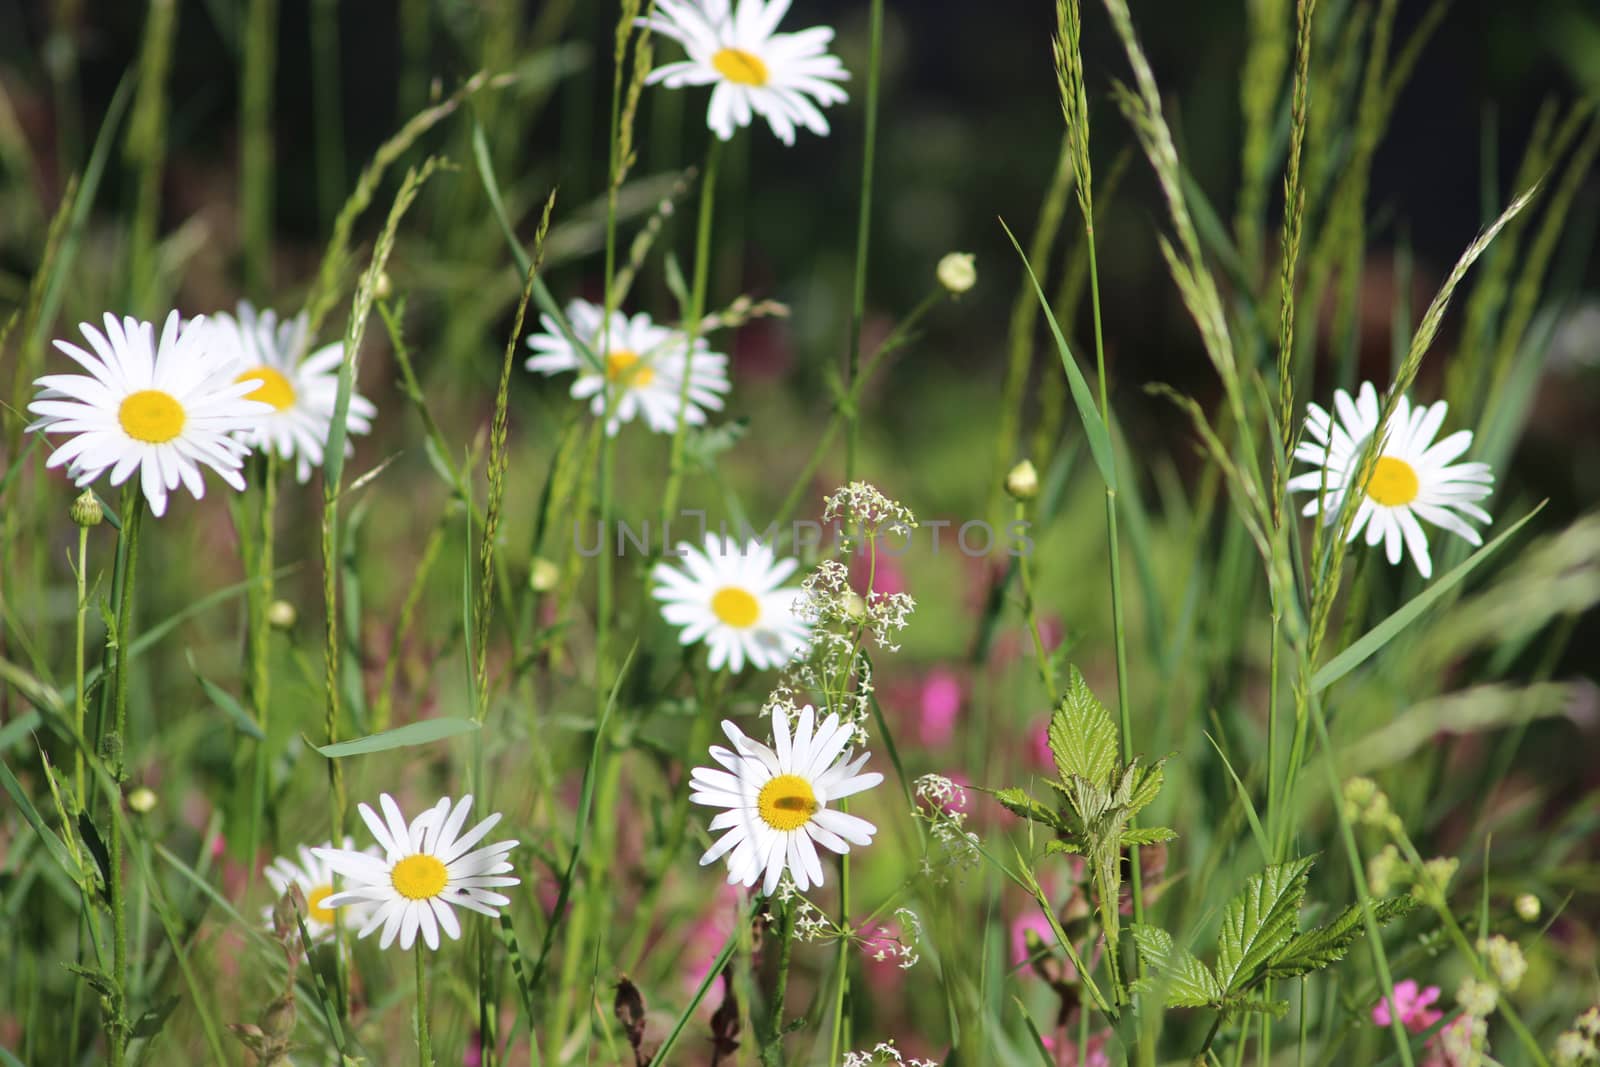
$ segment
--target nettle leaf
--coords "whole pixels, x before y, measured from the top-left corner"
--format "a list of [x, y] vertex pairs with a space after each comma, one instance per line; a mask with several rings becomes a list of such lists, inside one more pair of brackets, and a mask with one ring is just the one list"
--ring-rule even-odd
[[1065, 829], [1061, 819], [1056, 812], [1035, 800], [1022, 789], [1014, 787], [992, 791], [992, 794], [999, 803], [1014, 814], [1032, 821], [1041, 823], [1057, 830]]
[[1141, 989], [1165, 988], [1165, 1005], [1175, 1007], [1199, 1007], [1219, 1004], [1224, 996], [1222, 985], [1205, 964], [1187, 950], [1176, 946], [1171, 935], [1161, 928], [1146, 924], [1133, 924], [1131, 932], [1141, 958], [1156, 977], [1154, 983], [1146, 983]]
[[1082, 844], [1076, 840], [1051, 839], [1046, 845], [1046, 854], [1064, 854], [1081, 855], [1084, 851]]
[[1124, 846], [1134, 846], [1151, 845], [1175, 839], [1177, 835], [1175, 831], [1170, 828], [1162, 827], [1139, 827], [1126, 830], [1121, 835], [1120, 843]]
[[1280, 1018], [1286, 1015], [1289, 1006], [1287, 1001], [1279, 1000], [1266, 1000], [1254, 997], [1229, 997], [1222, 1008], [1229, 1013], [1240, 1012], [1269, 1014]]
[[1167, 760], [1164, 758], [1147, 767], [1140, 767], [1137, 758], [1128, 769], [1132, 777], [1131, 786], [1126, 803], [1131, 817], [1154, 801], [1161, 790], [1164, 780], [1164, 764]]
[[1217, 978], [1229, 994], [1243, 990], [1258, 971], [1295, 936], [1298, 912], [1304, 898], [1311, 859], [1301, 859], [1270, 866], [1247, 882], [1245, 888], [1230, 901], [1223, 912], [1216, 968]]
[[1048, 729], [1048, 743], [1055, 760], [1059, 776], [1064, 783], [1078, 776], [1097, 786], [1109, 787], [1118, 765], [1118, 737], [1117, 728], [1108, 710], [1096, 697], [1077, 668], [1072, 667], [1067, 690], [1053, 714]]
[[[1329, 923], [1297, 935], [1272, 957], [1263, 976], [1275, 979], [1296, 977], [1327, 967], [1343, 958], [1351, 947], [1365, 932], [1361, 905], [1357, 904], [1347, 908]], [[1407, 914], [1420, 903], [1412, 896], [1406, 895], [1372, 902], [1375, 918], [1380, 926]]]

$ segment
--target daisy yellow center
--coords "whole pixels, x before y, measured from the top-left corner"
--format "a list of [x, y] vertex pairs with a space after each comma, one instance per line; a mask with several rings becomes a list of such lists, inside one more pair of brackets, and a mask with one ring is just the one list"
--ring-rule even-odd
[[810, 783], [802, 777], [790, 773], [771, 778], [761, 789], [757, 798], [758, 811], [761, 818], [769, 827], [784, 832], [797, 830], [809, 822], [819, 806]]
[[756, 623], [760, 615], [760, 604], [753, 595], [741, 588], [729, 586], [720, 589], [712, 596], [711, 607], [713, 612], [722, 623], [740, 629], [748, 628]]
[[446, 887], [448, 880], [446, 867], [437, 857], [426, 854], [414, 854], [399, 861], [391, 871], [391, 881], [394, 888], [401, 896], [409, 900], [424, 900], [438, 896]]
[[332, 909], [325, 907], [322, 902], [333, 893], [333, 887], [329, 885], [320, 885], [313, 889], [307, 896], [307, 916], [314, 921], [327, 925], [332, 925], [335, 917]]
[[237, 375], [235, 382], [255, 381], [261, 383], [244, 398], [269, 404], [279, 411], [286, 411], [294, 406], [296, 399], [296, 391], [287, 377], [277, 370], [267, 366], [261, 366]]
[[639, 354], [628, 350], [619, 350], [608, 354], [606, 361], [606, 376], [608, 381], [632, 388], [647, 386], [655, 376], [653, 368], [647, 364], [641, 364]]
[[735, 48], [722, 48], [711, 57], [711, 65], [726, 79], [737, 84], [754, 87], [766, 86], [769, 79], [768, 68], [761, 58], [747, 51]]
[[121, 402], [118, 413], [118, 421], [125, 432], [134, 439], [145, 443], [158, 444], [168, 442], [181, 434], [186, 423], [186, 414], [181, 404], [169, 394], [160, 390], [148, 389], [131, 393]]
[[1399, 507], [1411, 503], [1419, 495], [1420, 485], [1418, 476], [1414, 467], [1404, 460], [1390, 456], [1380, 456], [1366, 487], [1366, 493], [1375, 503], [1387, 507]]

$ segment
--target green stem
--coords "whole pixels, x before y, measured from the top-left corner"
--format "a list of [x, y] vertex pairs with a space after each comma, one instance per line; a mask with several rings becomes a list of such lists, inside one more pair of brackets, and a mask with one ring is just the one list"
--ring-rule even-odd
[[[1370, 896], [1366, 883], [1365, 864], [1344, 806], [1341, 782], [1334, 764], [1334, 753], [1319, 700], [1313, 697], [1309, 701], [1311, 715], [1321, 747], [1331, 801], [1335, 813], [1356, 893], [1362, 909], [1365, 932], [1386, 1004], [1394, 1004], [1394, 983], [1381, 937], [1381, 931], [1373, 912]], [[1390, 1028], [1401, 1060], [1405, 1067], [1414, 1067], [1409, 1038], [1398, 1012], [1392, 1012]]]
[[[853, 386], [860, 373], [861, 336], [865, 307], [866, 278], [868, 259], [880, 91], [883, 26], [883, 0], [871, 0], [870, 19], [870, 52], [866, 98], [866, 132], [860, 190], [852, 305], [851, 333], [845, 387]], [[853, 404], [848, 415], [845, 473], [846, 483], [853, 481], [859, 450], [859, 421]]]
[[419, 1050], [419, 1064], [423, 1067], [433, 1067], [434, 1063], [428, 1019], [429, 1010], [428, 1001], [428, 990], [426, 978], [426, 958], [427, 950], [419, 940], [414, 949], [416, 988], [416, 1031]]
[[[1054, 668], [1051, 658], [1044, 646], [1040, 627], [1038, 623], [1033, 589], [1030, 556], [1027, 552], [1018, 557], [1017, 564], [1024, 595], [1024, 610], [1042, 678], [1052, 706], [1060, 695], [1056, 683]], [[1015, 517], [1019, 523], [1026, 520], [1027, 508], [1023, 502], [1017, 501], [1015, 509]]]
[[86, 582], [86, 562], [88, 527], [79, 527], [76, 578], [77, 590], [75, 620], [75, 671], [74, 704], [76, 739], [74, 759], [77, 806], [80, 813], [88, 810], [83, 746], [86, 742], [84, 733], [86, 703], [84, 693], [85, 659], [85, 630], [87, 607]]
[[270, 625], [268, 618], [274, 595], [273, 580], [277, 464], [275, 451], [267, 449], [263, 457], [255, 558], [257, 584], [250, 602], [252, 613], [249, 629], [250, 679], [251, 704], [264, 739], [255, 745], [251, 817], [247, 853], [252, 878], [255, 870], [255, 857], [262, 838], [261, 827], [266, 806], [267, 752], [266, 737], [269, 733], [270, 649]]
[[761, 1053], [762, 1064], [772, 1067], [782, 1063], [782, 1040], [784, 1032], [784, 1014], [793, 942], [793, 907], [788, 901], [780, 904], [780, 934], [778, 967], [771, 1007], [770, 1036]]
[[127, 722], [127, 650], [130, 644], [140, 521], [144, 503], [135, 480], [130, 480], [124, 487], [121, 518], [127, 553], [118, 600], [115, 671], [112, 682], [115, 731], [111, 804], [112, 808], [110, 854], [110, 894], [114, 935], [114, 956], [113, 973], [116, 995], [115, 1014], [109, 1033], [112, 1066], [118, 1067], [125, 1062], [126, 1044], [131, 1024], [129, 1017], [127, 909], [124, 881], [124, 838], [120, 813], [122, 801], [121, 783], [126, 780]]
[[[844, 935], [840, 937], [837, 958], [837, 976], [834, 997], [834, 1012], [828, 1064], [840, 1064], [845, 1033], [845, 1008], [849, 974], [850, 927], [849, 912], [850, 886], [850, 871], [849, 854], [840, 856], [840, 913], [839, 926]], [[842, 812], [848, 807], [843, 801], [837, 806]]]
[[688, 420], [684, 415], [688, 407], [695, 347], [701, 336], [707, 291], [711, 251], [710, 242], [714, 200], [722, 141], [713, 135], [708, 149], [701, 186], [692, 284], [685, 325], [686, 343], [683, 374], [680, 384], [678, 418], [672, 440], [668, 479], [662, 501], [661, 525], [663, 540], [678, 499], [685, 466], [684, 457]]

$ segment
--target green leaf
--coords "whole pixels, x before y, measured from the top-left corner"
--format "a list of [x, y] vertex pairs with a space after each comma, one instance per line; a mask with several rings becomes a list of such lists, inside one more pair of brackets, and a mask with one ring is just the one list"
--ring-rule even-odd
[[1016, 815], [1051, 827], [1058, 830], [1062, 828], [1062, 821], [1055, 811], [1041, 804], [1020, 788], [1012, 788], [988, 791], [1002, 806]]
[[1138, 827], [1123, 831], [1119, 841], [1122, 846], [1139, 845], [1151, 845], [1175, 839], [1177, 835], [1173, 829], [1164, 827]]
[[1083, 425], [1093, 459], [1107, 488], [1114, 491], [1118, 488], [1109, 432], [1096, 406], [1094, 395], [1080, 370], [1033, 270], [1016, 238], [1002, 220], [1001, 225], [1022, 260], [1056, 344], [1074, 402]]
[[82, 873], [66, 846], [55, 832], [51, 830], [7, 765], [0, 760], [0, 785], [10, 797], [24, 818], [39, 836], [51, 856], [75, 884], [81, 884]]
[[1230, 997], [1225, 1001], [1224, 1010], [1230, 1013], [1237, 1012], [1251, 1012], [1283, 1017], [1288, 1011], [1288, 1001], [1276, 1000], [1265, 1000], [1253, 997]]
[[1131, 932], [1140, 956], [1156, 977], [1154, 987], [1165, 989], [1165, 1004], [1174, 1007], [1200, 1007], [1219, 1003], [1223, 997], [1223, 988], [1209, 968], [1190, 952], [1176, 946], [1171, 935], [1161, 928], [1145, 924], [1132, 924]]
[[1082, 855], [1084, 850], [1080, 842], [1072, 840], [1066, 840], [1057, 838], [1046, 842], [1046, 854], [1061, 854]]
[[1218, 980], [1229, 994], [1244, 990], [1256, 973], [1294, 936], [1300, 907], [1306, 891], [1307, 874], [1312, 864], [1312, 859], [1300, 859], [1285, 863], [1272, 865], [1248, 881], [1244, 889], [1229, 902], [1222, 915], [1216, 971]]
[[265, 736], [256, 722], [235, 698], [225, 690], [205, 678], [198, 669], [192, 650], [186, 650], [185, 654], [191, 671], [205, 693], [218, 708], [223, 711], [238, 729], [247, 736], [258, 741], [264, 740]]
[[1061, 781], [1066, 783], [1076, 776], [1096, 786], [1107, 787], [1116, 771], [1118, 760], [1118, 738], [1117, 727], [1109, 712], [1093, 693], [1077, 668], [1072, 666], [1066, 690], [1048, 726], [1048, 741]]
[[[1295, 977], [1322, 969], [1343, 958], [1349, 949], [1365, 932], [1361, 905], [1357, 904], [1347, 908], [1329, 923], [1297, 935], [1269, 960], [1265, 976], [1274, 979]], [[1382, 925], [1407, 914], [1419, 904], [1415, 896], [1405, 895], [1374, 901], [1372, 905], [1375, 919]]]
[[318, 753], [330, 759], [366, 754], [430, 743], [479, 729], [480, 724], [470, 719], [448, 717], [425, 720], [375, 734], [325, 746], [313, 746]]
[[1525, 516], [1381, 622], [1324, 665], [1311, 679], [1311, 691], [1319, 692], [1344, 676], [1374, 655], [1462, 581], [1478, 566], [1514, 535], [1545, 506], [1543, 502]]
[[1164, 768], [1165, 758], [1146, 768], [1141, 768], [1136, 758], [1127, 771], [1132, 776], [1126, 805], [1128, 815], [1130, 819], [1156, 799], [1164, 782]]

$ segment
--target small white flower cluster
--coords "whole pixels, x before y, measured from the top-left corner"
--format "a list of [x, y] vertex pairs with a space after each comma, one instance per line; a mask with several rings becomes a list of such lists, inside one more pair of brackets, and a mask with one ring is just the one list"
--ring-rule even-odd
[[1453, 857], [1436, 857], [1425, 862], [1418, 878], [1412, 888], [1413, 895], [1420, 899], [1436, 905], [1441, 904], [1447, 897], [1448, 888], [1459, 868], [1460, 861]]
[[1389, 895], [1398, 881], [1406, 876], [1402, 858], [1397, 847], [1391, 843], [1369, 858], [1367, 864], [1367, 878], [1369, 891], [1376, 897], [1385, 897]]
[[840, 523], [846, 544], [850, 544], [854, 538], [873, 538], [885, 532], [907, 535], [918, 525], [914, 515], [908, 508], [890, 499], [869, 483], [857, 481], [837, 490], [826, 499], [823, 517], [825, 522]]
[[[793, 911], [793, 937], [803, 943], [836, 941], [848, 935], [845, 931], [802, 893], [791, 879], [785, 878], [777, 888], [774, 899], [784, 904]], [[777, 914], [769, 909], [766, 919], [769, 924], [776, 922]]]
[[[865, 745], [869, 739], [866, 725], [871, 717], [874, 682], [870, 660], [862, 653], [867, 636], [884, 651], [898, 651], [897, 636], [906, 626], [916, 603], [908, 594], [871, 592], [864, 598], [851, 587], [849, 568], [841, 559], [822, 559], [804, 580], [793, 611], [809, 629], [810, 643], [807, 654], [788, 665], [764, 706], [766, 714], [791, 713], [796, 706], [817, 698], [855, 728], [855, 743]], [[875, 538], [885, 530], [908, 532], [916, 524], [912, 513], [868, 484], [856, 482], [828, 497], [825, 520], [844, 522], [864, 538], [865, 552], [875, 552]], [[847, 553], [856, 547], [846, 536], [840, 536], [840, 550]]]
[[1487, 1032], [1487, 1021], [1483, 1018], [1468, 1014], [1460, 1016], [1457, 1021], [1442, 1028], [1438, 1035], [1447, 1062], [1458, 1067], [1475, 1067], [1484, 1062], [1484, 1054], [1488, 1051]]
[[1477, 1018], [1485, 1018], [1493, 1013], [1498, 1003], [1498, 991], [1492, 983], [1469, 977], [1463, 979], [1456, 993], [1457, 1002], [1467, 1014]]
[[905, 1067], [937, 1067], [936, 1061], [904, 1058], [892, 1041], [881, 1042], [870, 1051], [846, 1052], [839, 1067], [868, 1067], [875, 1064], [899, 1064]]
[[1396, 834], [1402, 827], [1398, 818], [1391, 809], [1387, 796], [1372, 779], [1365, 777], [1353, 777], [1344, 783], [1344, 804], [1346, 815], [1350, 821]]
[[1587, 1010], [1575, 1020], [1573, 1028], [1562, 1033], [1557, 1039], [1552, 1055], [1556, 1067], [1590, 1067], [1600, 1063], [1600, 1005]]
[[1499, 934], [1486, 939], [1480, 938], [1477, 943], [1477, 951], [1484, 956], [1500, 988], [1508, 992], [1515, 992], [1527, 969], [1527, 962], [1519, 945]]
[[966, 791], [948, 778], [937, 774], [926, 774], [915, 780], [914, 789], [918, 802], [910, 814], [928, 824], [931, 835], [945, 855], [936, 865], [930, 855], [924, 855], [921, 866], [922, 873], [940, 884], [948, 881], [951, 867], [959, 871], [975, 868], [981, 864], [981, 838], [966, 827], [968, 800]]
[[910, 970], [920, 961], [919, 945], [924, 931], [919, 917], [911, 908], [901, 907], [895, 910], [894, 915], [899, 925], [898, 929], [887, 926], [880, 926], [877, 931], [863, 940], [862, 945], [864, 951], [876, 962], [894, 962], [902, 970]]

